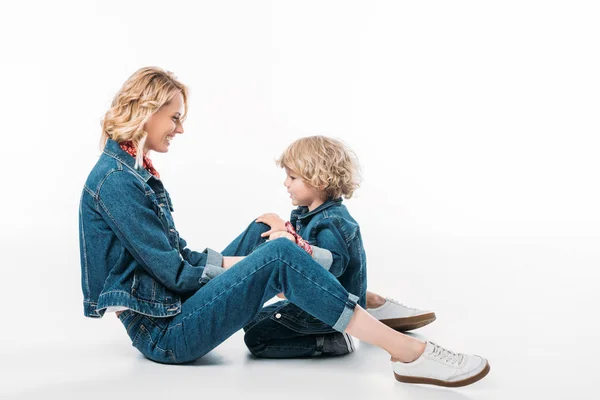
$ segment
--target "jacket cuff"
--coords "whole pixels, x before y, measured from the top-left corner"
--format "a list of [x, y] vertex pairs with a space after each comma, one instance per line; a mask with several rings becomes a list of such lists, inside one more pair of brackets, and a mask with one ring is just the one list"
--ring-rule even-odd
[[329, 270], [333, 262], [333, 258], [332, 254], [329, 250], [312, 245], [312, 252], [313, 250], [312, 256], [314, 260], [327, 270]]
[[220, 253], [209, 248], [204, 251], [207, 255], [207, 259], [202, 275], [202, 279], [210, 279], [214, 278], [219, 275], [225, 271], [222, 267], [222, 261], [223, 257]]

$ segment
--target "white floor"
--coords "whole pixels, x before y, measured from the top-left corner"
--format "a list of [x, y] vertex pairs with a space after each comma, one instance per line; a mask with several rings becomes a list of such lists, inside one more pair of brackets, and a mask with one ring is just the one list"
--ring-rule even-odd
[[[143, 358], [130, 344], [119, 321], [112, 314], [101, 320], [89, 320], [82, 316], [76, 291], [67, 299], [55, 298], [64, 308], [49, 317], [45, 311], [38, 315], [38, 322], [8, 307], [2, 323], [3, 346], [0, 350], [0, 399], [76, 398], [80, 399], [129, 398], [133, 395], [145, 399], [184, 398], [304, 399], [308, 398], [423, 399], [487, 399], [538, 398], [542, 399], [596, 398], [594, 381], [598, 370], [598, 325], [593, 307], [598, 307], [597, 280], [597, 256], [590, 246], [577, 247], [498, 242], [494, 244], [473, 243], [434, 249], [412, 248], [413, 253], [422, 255], [423, 265], [441, 265], [433, 274], [423, 269], [410, 269], [408, 259], [396, 282], [385, 281], [372, 272], [370, 282], [389, 295], [403, 294], [403, 300], [411, 305], [433, 308], [439, 317], [436, 322], [417, 331], [416, 336], [433, 340], [454, 350], [478, 353], [490, 359], [491, 373], [483, 380], [467, 388], [451, 389], [403, 384], [395, 381], [385, 351], [361, 342], [354, 354], [336, 359], [260, 360], [249, 356], [240, 331], [194, 365], [172, 366], [157, 364]], [[379, 266], [389, 272], [393, 265]]]
[[573, 396], [580, 398], [598, 398], [593, 395], [592, 375], [593, 361], [564, 366], [566, 359], [560, 355], [559, 349], [545, 349], [543, 345], [529, 346], [525, 338], [516, 335], [492, 346], [485, 346], [483, 339], [470, 347], [487, 348], [486, 355], [490, 358], [492, 369], [487, 378], [469, 387], [454, 389], [402, 384], [394, 380], [385, 354], [377, 348], [364, 344], [352, 355], [335, 359], [307, 360], [258, 360], [249, 355], [242, 343], [242, 336], [239, 332], [210, 354], [192, 365], [180, 366], [169, 366], [153, 363], [143, 358], [123, 340], [110, 343], [99, 343], [86, 347], [79, 345], [50, 346], [45, 349], [29, 349], [22, 352], [5, 355], [2, 360], [3, 368], [1, 398], [20, 399], [39, 399], [44, 398], [77, 399], [134, 398], [152, 399], [177, 398], [232, 398], [257, 399], [272, 398], [299, 399], [313, 398], [416, 399], [490, 399], [531, 398], [558, 399]]

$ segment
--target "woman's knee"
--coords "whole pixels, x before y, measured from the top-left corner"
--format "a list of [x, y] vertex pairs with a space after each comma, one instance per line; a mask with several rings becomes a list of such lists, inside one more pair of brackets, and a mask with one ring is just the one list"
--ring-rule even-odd
[[269, 225], [265, 224], [266, 223], [253, 221], [248, 225], [247, 231], [260, 234], [264, 233], [270, 230], [270, 229]]
[[293, 242], [286, 238], [283, 237], [268, 241], [265, 245], [272, 251], [276, 252], [280, 257], [295, 252], [302, 252], [303, 250], [297, 245]]

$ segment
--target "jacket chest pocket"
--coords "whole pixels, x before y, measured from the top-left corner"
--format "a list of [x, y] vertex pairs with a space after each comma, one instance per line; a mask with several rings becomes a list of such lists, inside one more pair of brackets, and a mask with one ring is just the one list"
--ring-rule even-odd
[[165, 233], [168, 237], [170, 243], [173, 248], [179, 250], [179, 235], [175, 227], [175, 224], [171, 213], [172, 209], [170, 200], [166, 194], [158, 194], [153, 196], [153, 202], [158, 216], [163, 224], [164, 229]]

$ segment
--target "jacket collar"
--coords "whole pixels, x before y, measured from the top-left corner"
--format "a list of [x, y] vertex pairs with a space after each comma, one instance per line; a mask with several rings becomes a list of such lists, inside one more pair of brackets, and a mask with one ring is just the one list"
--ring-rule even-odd
[[300, 206], [292, 211], [291, 215], [296, 218], [302, 220], [309, 217], [314, 215], [332, 206], [341, 204], [343, 200], [341, 197], [334, 199], [329, 199], [321, 205], [313, 210], [308, 212], [308, 207], [304, 206]]
[[126, 152], [122, 150], [119, 144], [115, 141], [111, 139], [108, 139], [105, 147], [103, 153], [107, 155], [116, 159], [126, 165], [136, 174], [147, 183], [150, 178], [158, 179], [150, 173], [144, 168], [134, 168], [135, 164], [135, 158]]

